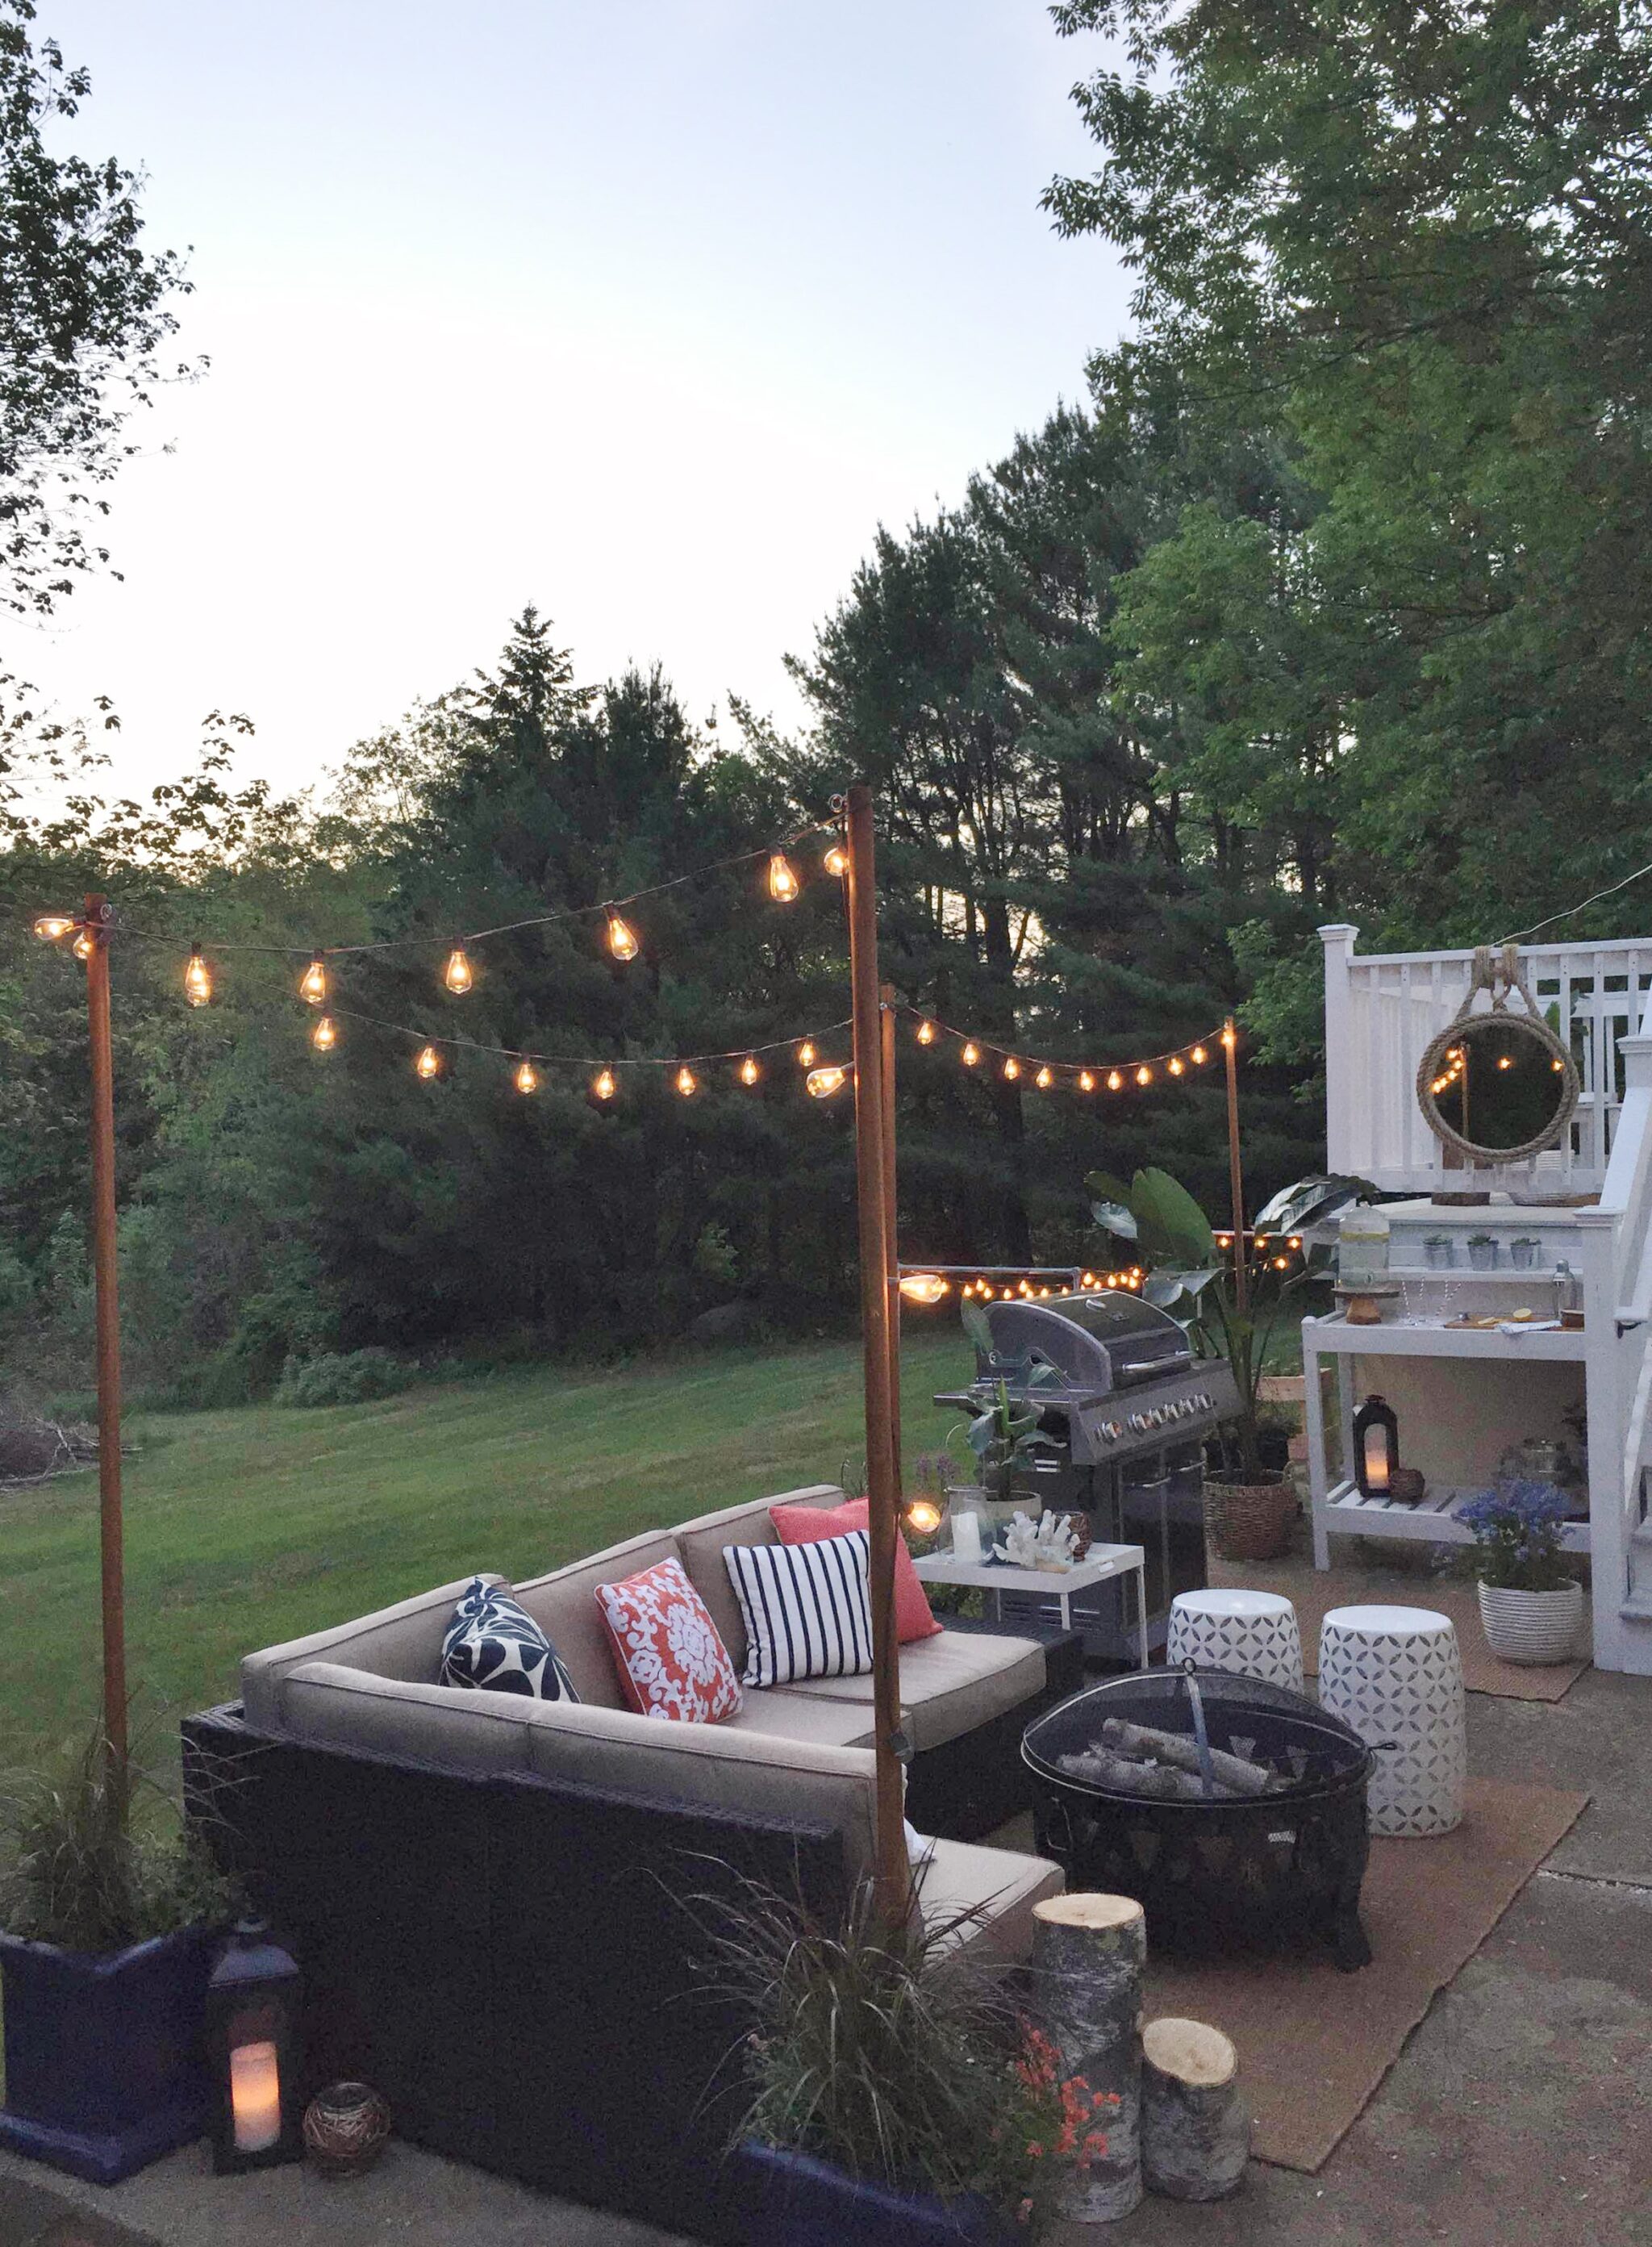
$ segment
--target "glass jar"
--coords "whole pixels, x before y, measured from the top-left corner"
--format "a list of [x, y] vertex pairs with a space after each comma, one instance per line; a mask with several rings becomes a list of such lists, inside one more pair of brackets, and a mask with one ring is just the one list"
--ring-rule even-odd
[[1345, 1287], [1368, 1287], [1385, 1283], [1389, 1267], [1390, 1229], [1389, 1219], [1381, 1209], [1369, 1206], [1357, 1206], [1342, 1213], [1339, 1222], [1337, 1253], [1338, 1281]]

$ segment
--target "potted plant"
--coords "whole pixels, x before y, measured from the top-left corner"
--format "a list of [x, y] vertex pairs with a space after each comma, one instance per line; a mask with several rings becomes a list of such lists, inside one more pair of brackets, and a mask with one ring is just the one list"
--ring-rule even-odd
[[979, 1485], [957, 1486], [952, 1492], [954, 1511], [979, 1511], [992, 1531], [1007, 1526], [1017, 1510], [1016, 1478], [1034, 1450], [1050, 1447], [1048, 1439], [1039, 1433], [1041, 1416], [1035, 1406], [1018, 1409], [1010, 1403], [1005, 1371], [1012, 1373], [1021, 1387], [1060, 1381], [1056, 1369], [1043, 1363], [1005, 1367], [994, 1350], [991, 1327], [985, 1314], [977, 1304], [966, 1303], [961, 1309], [962, 1322], [977, 1350], [979, 1362], [1000, 1374], [993, 1399], [986, 1411], [949, 1432], [948, 1442], [962, 1429], [977, 1464]]
[[1584, 1595], [1561, 1544], [1570, 1504], [1564, 1492], [1546, 1483], [1512, 1479], [1492, 1486], [1457, 1506], [1455, 1516], [1472, 1533], [1471, 1562], [1477, 1578], [1480, 1615], [1488, 1645], [1501, 1659], [1524, 1665], [1557, 1664], [1572, 1658], [1582, 1619]]
[[5, 2107], [0, 2110], [0, 2145], [101, 2184], [113, 2183], [202, 2133], [208, 2108], [201, 2046], [204, 2000], [216, 1932], [231, 1914], [229, 1886], [189, 1842], [133, 1824], [131, 1768], [112, 1752], [99, 1728], [87, 1742], [45, 1766], [0, 1780], [0, 1984], [4, 2001]]
[[1540, 1247], [1539, 1240], [1530, 1237], [1521, 1237], [1511, 1242], [1510, 1253], [1512, 1267], [1519, 1269], [1533, 1269], [1536, 1265]]
[[1498, 1245], [1495, 1237], [1484, 1233], [1470, 1235], [1466, 1245], [1471, 1267], [1481, 1270], [1495, 1269], [1497, 1266]]
[[1452, 1237], [1448, 1233], [1440, 1233], [1428, 1236], [1423, 1244], [1425, 1260], [1430, 1269], [1448, 1269], [1453, 1267], [1455, 1258], [1455, 1246]]
[[1104, 2120], [1112, 2103], [1062, 2072], [1051, 2043], [1018, 2015], [1001, 1981], [972, 1961], [957, 1937], [969, 1914], [926, 1921], [915, 1905], [892, 1930], [877, 1916], [869, 1888], [861, 1889], [843, 1924], [826, 1924], [795, 1901], [743, 1881], [733, 1898], [696, 1898], [709, 1984], [752, 2023], [734, 2054], [746, 2100], [731, 2133], [731, 2169], [751, 2236], [773, 2247], [1001, 2247], [1042, 2235], [1065, 2184], [1105, 2153]]
[[1220, 1431], [1220, 1467], [1206, 1477], [1207, 1531], [1225, 1559], [1274, 1558], [1287, 1548], [1297, 1509], [1295, 1496], [1280, 1469], [1266, 1463], [1259, 1397], [1269, 1347], [1281, 1315], [1294, 1294], [1324, 1268], [1323, 1251], [1304, 1248], [1305, 1229], [1376, 1192], [1365, 1181], [1345, 1177], [1314, 1177], [1286, 1188], [1259, 1213], [1245, 1247], [1246, 1302], [1240, 1308], [1233, 1253], [1219, 1247], [1212, 1226], [1191, 1196], [1168, 1172], [1150, 1168], [1138, 1171], [1130, 1185], [1099, 1171], [1087, 1178], [1096, 1221], [1107, 1233], [1133, 1245], [1150, 1270], [1143, 1294], [1180, 1322], [1200, 1355], [1227, 1360], [1239, 1397], [1235, 1417]]

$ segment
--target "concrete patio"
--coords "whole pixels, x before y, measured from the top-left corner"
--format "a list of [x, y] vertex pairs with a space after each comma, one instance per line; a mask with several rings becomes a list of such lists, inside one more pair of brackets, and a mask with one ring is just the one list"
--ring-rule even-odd
[[[1454, 2247], [1645, 2246], [1652, 2240], [1652, 1682], [1587, 1670], [1558, 1704], [1470, 1697], [1471, 1766], [1478, 1773], [1589, 1790], [1590, 1806], [1475, 1956], [1437, 1999], [1359, 2121], [1316, 2176], [1253, 2163], [1244, 2191], [1228, 2203], [1193, 2208], [1153, 2200], [1105, 2235], [1132, 2247], [1416, 2247], [1445, 2240]], [[395, 2145], [374, 2175], [352, 2184], [327, 2185], [301, 2168], [215, 2181], [194, 2148], [112, 2191], [80, 2186], [10, 2158], [0, 2159], [0, 2247], [446, 2247], [473, 2240], [522, 2247], [672, 2247], [665, 2234], [556, 2201], [484, 2174]], [[1062, 2247], [1104, 2235], [1073, 2228]]]

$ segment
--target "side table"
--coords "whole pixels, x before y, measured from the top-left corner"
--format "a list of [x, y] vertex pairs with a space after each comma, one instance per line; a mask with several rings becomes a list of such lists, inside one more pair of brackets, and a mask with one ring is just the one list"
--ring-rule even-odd
[[922, 1582], [991, 1591], [994, 1595], [995, 1610], [1001, 1620], [1003, 1592], [1033, 1593], [1056, 1599], [1064, 1629], [1072, 1629], [1071, 1602], [1073, 1595], [1130, 1574], [1136, 1579], [1138, 1634], [1142, 1669], [1148, 1668], [1149, 1656], [1145, 1602], [1144, 1547], [1139, 1545], [1092, 1544], [1083, 1557], [1065, 1571], [1031, 1569], [1000, 1562], [959, 1562], [952, 1553], [935, 1553], [914, 1561], [915, 1572]]

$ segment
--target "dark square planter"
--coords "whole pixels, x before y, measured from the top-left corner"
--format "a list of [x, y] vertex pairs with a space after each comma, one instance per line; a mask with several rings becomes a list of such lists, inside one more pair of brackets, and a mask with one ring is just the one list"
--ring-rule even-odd
[[739, 2194], [750, 2247], [1010, 2247], [1022, 2237], [982, 2201], [946, 2203], [929, 2195], [899, 2193], [880, 2185], [852, 2179], [829, 2163], [801, 2153], [776, 2149], [748, 2141], [741, 2144], [731, 2162], [739, 2176]]
[[187, 1929], [99, 1957], [0, 1935], [0, 1978], [3, 1984], [5, 2105], [0, 2111], [0, 2145], [99, 2184], [112, 2184], [204, 2133], [208, 2105], [201, 2050], [203, 2005], [215, 1940], [206, 1929]]

